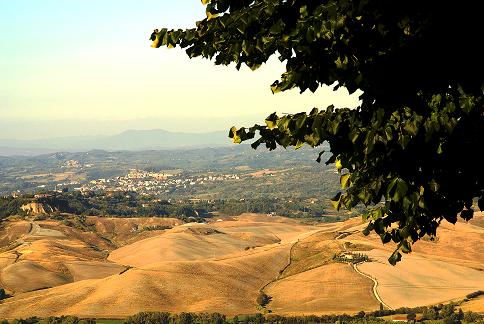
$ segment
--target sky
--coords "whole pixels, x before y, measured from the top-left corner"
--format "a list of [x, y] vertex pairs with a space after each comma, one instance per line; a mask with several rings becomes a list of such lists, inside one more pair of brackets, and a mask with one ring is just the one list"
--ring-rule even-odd
[[199, 132], [229, 129], [233, 125], [240, 127], [261, 123], [271, 112], [290, 113], [310, 110], [314, 107], [323, 108], [331, 104], [341, 107], [355, 107], [358, 103], [358, 93], [349, 96], [346, 90], [332, 91], [330, 87], [322, 87], [315, 93], [300, 94], [296, 89], [273, 95], [269, 87], [284, 70], [284, 65], [274, 57], [254, 73], [245, 67], [238, 72], [234, 66], [215, 66], [212, 61], [201, 59], [189, 59], [181, 49], [153, 49], [148, 39], [153, 29], [162, 27], [175, 28], [190, 28], [206, 14], [200, 0], [88, 0], [76, 1], [54, 0], [0, 0], [0, 138], [31, 139], [53, 137], [114, 134], [129, 129], [164, 129], [172, 131]]

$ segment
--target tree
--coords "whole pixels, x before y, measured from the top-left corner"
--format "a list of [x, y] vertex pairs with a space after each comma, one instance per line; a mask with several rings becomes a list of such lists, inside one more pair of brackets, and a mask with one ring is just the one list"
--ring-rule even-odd
[[484, 316], [479, 315], [479, 314], [474, 312], [468, 311], [469, 312], [465, 312], [464, 317], [465, 318], [463, 318], [465, 322], [470, 323], [478, 322]]
[[465, 315], [462, 309], [460, 307], [457, 314], [458, 321], [459, 319], [460, 321], [463, 320]]
[[178, 314], [175, 322], [178, 324], [190, 324], [194, 322], [193, 316], [191, 313], [187, 313], [183, 312], [179, 314]]
[[416, 314], [413, 312], [411, 312], [407, 314], [407, 322], [410, 323], [415, 323], [416, 319]]
[[435, 309], [434, 307], [429, 307], [428, 309], [424, 310], [423, 314], [423, 318], [429, 320], [434, 320], [438, 319], [438, 313]]
[[125, 322], [128, 324], [142, 324], [140, 323], [147, 324], [168, 324], [170, 321], [170, 314], [165, 312], [141, 312], [127, 318]]
[[441, 318], [445, 318], [449, 317], [455, 313], [455, 305], [452, 303], [451, 303], [443, 306], [440, 311], [439, 314]]
[[352, 208], [361, 203], [370, 208], [364, 218], [370, 220], [365, 234], [375, 231], [384, 243], [393, 241], [399, 245], [388, 261], [395, 265], [401, 258], [401, 252], [409, 254], [413, 243], [426, 235], [435, 236], [442, 219], [455, 224], [458, 215], [467, 221], [474, 216], [473, 199], [477, 197], [480, 210], [484, 210], [484, 171], [477, 156], [484, 142], [484, 72], [484, 65], [479, 48], [484, 21], [480, 17], [479, 2], [470, 0], [459, 2], [420, 1], [332, 0], [319, 1], [299, 0], [201, 0], [206, 6], [207, 18], [197, 22], [195, 28], [183, 30], [156, 29], [151, 36], [152, 46], [183, 47], [190, 58], [201, 56], [224, 66], [234, 62], [238, 70], [243, 63], [254, 70], [275, 54], [286, 64], [286, 72], [270, 86], [274, 93], [294, 88], [315, 91], [323, 84], [346, 88], [351, 93], [359, 89], [363, 91], [360, 105], [355, 109], [328, 107], [322, 110], [314, 108], [310, 113], [279, 115], [273, 113], [265, 120], [265, 124], [231, 129], [229, 135], [237, 143], [253, 139], [258, 132], [259, 138], [251, 145], [255, 148], [263, 144], [271, 151], [278, 146], [299, 148], [305, 144], [315, 148], [327, 140], [332, 152], [327, 164], [333, 163], [340, 174], [341, 191], [331, 200], [336, 208]]
[[266, 294], [264, 292], [260, 292], [256, 299], [257, 304], [263, 307], [264, 307], [271, 301], [271, 297], [270, 297]]

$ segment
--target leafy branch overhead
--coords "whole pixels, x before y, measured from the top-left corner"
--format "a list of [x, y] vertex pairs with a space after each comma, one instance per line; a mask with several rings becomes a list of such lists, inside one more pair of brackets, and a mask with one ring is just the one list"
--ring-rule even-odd
[[365, 233], [376, 232], [385, 244], [392, 240], [399, 245], [389, 260], [393, 265], [401, 259], [401, 252], [410, 253], [412, 244], [425, 235], [434, 236], [442, 219], [455, 223], [458, 217], [468, 220], [474, 216], [473, 199], [477, 200], [480, 210], [484, 209], [484, 175], [480, 155], [484, 141], [484, 61], [481, 56], [480, 41], [484, 27], [477, 1], [451, 2], [423, 1], [388, 2], [373, 0], [350, 1], [346, 0], [311, 1], [303, 0], [204, 0], [207, 18], [196, 23], [196, 28], [184, 30], [155, 30], [151, 36], [152, 46], [183, 47], [190, 58], [200, 56], [224, 65], [235, 63], [238, 70], [243, 64], [255, 70], [275, 54], [286, 64], [286, 71], [270, 86], [273, 93], [293, 89], [316, 91], [322, 84], [346, 87], [351, 94], [359, 88], [363, 91], [358, 109], [328, 107], [322, 110], [314, 108], [311, 112], [280, 116], [275, 113], [268, 117], [264, 124], [246, 128], [231, 128], [229, 135], [237, 143], [256, 138], [252, 145], [255, 149], [262, 144], [272, 151], [278, 146], [299, 148], [304, 145], [315, 147], [326, 141], [330, 143], [332, 156], [326, 163], [334, 163], [341, 175], [341, 191], [332, 200], [335, 208], [351, 208], [360, 203], [372, 207], [366, 217], [370, 221]]

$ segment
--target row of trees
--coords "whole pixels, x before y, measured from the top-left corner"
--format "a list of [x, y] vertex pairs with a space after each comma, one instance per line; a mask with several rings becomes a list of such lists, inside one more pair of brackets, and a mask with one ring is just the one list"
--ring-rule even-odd
[[[291, 316], [287, 317], [283, 316], [270, 314], [266, 316], [259, 313], [252, 315], [240, 315], [229, 318], [225, 315], [218, 313], [189, 313], [185, 312], [178, 314], [173, 314], [166, 312], [141, 312], [126, 318], [125, 323], [128, 324], [220, 324], [231, 323], [236, 324], [243, 323], [260, 324], [264, 323], [283, 324], [329, 323], [348, 324], [352, 324], [363, 323], [367, 324], [376, 323], [393, 323], [380, 318], [381, 316], [400, 314], [407, 314], [408, 321], [414, 321], [417, 313], [423, 315], [422, 320], [438, 320], [445, 324], [466, 322], [464, 323], [483, 323], [484, 316], [473, 312], [464, 312], [461, 310], [456, 311], [455, 303], [430, 307], [403, 308], [366, 313], [362, 311], [354, 315], [342, 314], [343, 315], [303, 316]], [[96, 319], [80, 319], [74, 316], [64, 316], [60, 317], [51, 317], [43, 319], [33, 317], [26, 319], [18, 319], [9, 323], [28, 324], [35, 324], [39, 323], [52, 324], [79, 324], [83, 323], [87, 324], [96, 323]], [[0, 323], [4, 324], [9, 322], [5, 320]]]
[[326, 212], [320, 201], [316, 202], [309, 198], [294, 198], [290, 199], [270, 198], [232, 199], [197, 200], [181, 199], [172, 202], [154, 197], [142, 196], [133, 192], [97, 193], [82, 194], [78, 192], [64, 192], [62, 193], [54, 193], [50, 196], [35, 198], [27, 195], [17, 198], [9, 197], [0, 199], [0, 217], [5, 217], [10, 215], [23, 214], [20, 208], [23, 204], [33, 201], [48, 205], [60, 213], [69, 213], [79, 215], [127, 217], [144, 217], [148, 216], [163, 217], [173, 217], [185, 220], [190, 217], [199, 218], [210, 217], [211, 212], [219, 212], [229, 215], [238, 215], [245, 212], [260, 213], [273, 213], [284, 216], [302, 218], [312, 218], [324, 221], [339, 221], [349, 217], [346, 213], [331, 217], [323, 217]]

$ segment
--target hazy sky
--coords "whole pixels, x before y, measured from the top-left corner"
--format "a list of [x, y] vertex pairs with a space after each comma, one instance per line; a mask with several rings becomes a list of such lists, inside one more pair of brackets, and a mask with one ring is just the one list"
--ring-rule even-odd
[[355, 106], [358, 101], [356, 94], [350, 97], [344, 89], [335, 93], [323, 86], [315, 94], [307, 93], [300, 95], [297, 90], [272, 95], [269, 85], [283, 73], [283, 65], [275, 58], [255, 72], [245, 69], [238, 71], [233, 67], [215, 66], [210, 60], [190, 59], [179, 49], [152, 49], [148, 38], [152, 30], [159, 27], [191, 27], [205, 15], [200, 0], [87, 0], [77, 1], [55, 0], [0, 0], [0, 138], [34, 138], [94, 134], [112, 134], [127, 129], [144, 129], [161, 128], [169, 130], [195, 132], [228, 129], [231, 125], [248, 126], [261, 121], [273, 111], [282, 112], [308, 111], [314, 106], [322, 108], [333, 103], [338, 106]]

